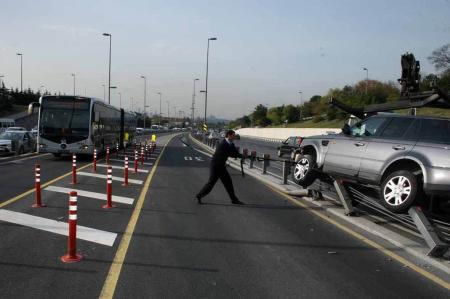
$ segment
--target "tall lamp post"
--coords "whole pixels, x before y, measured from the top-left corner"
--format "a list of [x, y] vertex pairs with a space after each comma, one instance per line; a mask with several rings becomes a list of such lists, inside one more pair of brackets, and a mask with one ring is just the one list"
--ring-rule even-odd
[[76, 78], [75, 80], [76, 76], [75, 73], [72, 73], [71, 75], [73, 78], [73, 94], [75, 97], [76, 93], [75, 82]]
[[106, 100], [106, 88], [105, 84], [102, 84], [103, 88], [104, 95], [103, 99], [105, 103]]
[[[208, 38], [207, 49], [207, 54], [206, 71], [205, 96], [205, 104], [204, 121], [204, 125], [208, 124], [207, 123], [207, 105], [208, 87], [208, 79], [209, 61], [209, 45], [210, 41], [214, 41], [218, 39], [215, 37], [211, 37], [213, 38]], [[206, 135], [204, 133], [204, 135], [206, 139]]]
[[144, 88], [144, 130], [146, 127], [146, 106], [147, 108], [146, 103], [146, 92], [147, 80], [146, 76], [141, 75], [141, 78], [145, 79], [144, 80], [144, 85], [145, 83]]
[[169, 105], [170, 107], [170, 103], [167, 99], [166, 104], [167, 102], [167, 114], [168, 126], [170, 122], [169, 117], [170, 119], [170, 110]]
[[108, 104], [110, 104], [111, 82], [111, 51], [112, 35], [109, 33], [103, 33], [103, 36], [105, 36], [109, 37], [109, 46], [110, 44], [109, 51], [109, 67], [108, 84]]
[[160, 92], [156, 93], [159, 94], [160, 98], [160, 102], [159, 117], [159, 125], [161, 125], [161, 121], [162, 115], [161, 111], [162, 109], [162, 93]]
[[192, 108], [191, 106], [192, 115], [191, 113], [192, 119], [192, 125], [193, 127], [195, 116], [195, 95], [196, 97], [195, 89], [196, 81], [199, 81], [199, 79], [197, 78], [193, 80], [193, 87], [192, 104]]
[[302, 103], [302, 91], [297, 92], [299, 93], [300, 97], [300, 107], [299, 105], [300, 115], [299, 114], [300, 120], [299, 118], [300, 122], [302, 118], [302, 107], [301, 109]]
[[121, 99], [122, 93], [120, 92], [118, 92], [119, 96], [119, 108], [122, 108], [122, 104]]
[[364, 67], [363, 66], [363, 70], [367, 71], [366, 72], [366, 82], [365, 93], [367, 96], [368, 90], [368, 68]]
[[20, 77], [21, 85], [21, 94], [23, 91], [23, 54], [21, 53], [17, 53], [18, 56], [20, 56], [20, 63], [21, 73]]

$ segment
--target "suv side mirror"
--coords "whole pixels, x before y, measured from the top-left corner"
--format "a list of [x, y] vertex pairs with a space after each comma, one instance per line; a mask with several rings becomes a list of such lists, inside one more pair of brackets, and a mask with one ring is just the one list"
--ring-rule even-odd
[[343, 134], [346, 135], [350, 135], [351, 131], [350, 130], [350, 126], [347, 124], [345, 124], [342, 129]]

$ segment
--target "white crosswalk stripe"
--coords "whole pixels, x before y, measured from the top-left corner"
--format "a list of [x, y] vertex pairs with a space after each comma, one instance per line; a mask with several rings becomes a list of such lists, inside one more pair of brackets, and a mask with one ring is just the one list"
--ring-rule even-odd
[[[61, 193], [67, 194], [71, 191], [76, 191], [78, 196], [81, 197], [85, 197], [103, 200], [106, 200], [106, 194], [88, 191], [76, 189], [62, 187], [56, 186], [49, 186], [44, 189], [46, 191], [60, 192]], [[133, 204], [134, 200], [133, 198], [118, 196], [112, 195], [112, 201], [114, 202], [128, 204]]]
[[[131, 158], [129, 161], [130, 164], [129, 169], [130, 171], [134, 171], [134, 156], [132, 160]], [[123, 164], [124, 160], [118, 159], [110, 159], [110, 161], [118, 162], [122, 162]], [[153, 166], [154, 164], [155, 163], [145, 162], [144, 161], [144, 165]], [[140, 164], [140, 159], [139, 162], [139, 167], [141, 163]]]
[[[82, 172], [78, 172], [77, 175], [84, 176], [100, 178], [105, 179], [107, 178], [107, 175], [98, 174], [94, 173]], [[143, 182], [142, 180], [131, 179], [128, 179], [128, 182], [132, 184], [136, 184], [140, 185], [144, 183]], [[112, 176], [112, 180], [115, 181], [117, 181], [124, 182], [124, 178], [120, 177]]]
[[[124, 169], [124, 167], [122, 166], [111, 165], [111, 168], [114, 169]], [[134, 172], [134, 166], [130, 163], [129, 166], [129, 172]], [[138, 169], [138, 172], [144, 173], [148, 173], [150, 171], [143, 169]], [[103, 167], [105, 168], [109, 166], [105, 164], [104, 164], [97, 164], [97, 167]], [[129, 162], [131, 162], [132, 161], [129, 160]]]
[[[0, 209], [0, 221], [3, 221], [41, 230], [50, 232], [66, 236], [68, 235], [68, 223], [45, 218], [31, 215], [23, 213]], [[78, 225], [77, 226], [77, 239], [84, 240], [108, 246], [112, 246], [117, 236], [116, 233], [109, 232]]]

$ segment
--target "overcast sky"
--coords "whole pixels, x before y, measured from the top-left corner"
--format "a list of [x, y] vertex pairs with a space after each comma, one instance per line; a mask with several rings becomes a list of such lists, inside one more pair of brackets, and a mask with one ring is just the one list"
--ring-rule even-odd
[[[206, 65], [207, 37], [218, 37], [217, 41], [211, 42], [208, 96], [208, 113], [218, 117], [235, 118], [251, 112], [256, 104], [261, 103], [270, 106], [299, 102], [299, 91], [303, 91], [303, 99], [308, 99], [315, 94], [325, 94], [328, 89], [354, 83], [366, 77], [362, 67], [368, 67], [370, 78], [384, 81], [395, 80], [400, 76], [400, 55], [409, 50], [421, 61], [423, 74], [435, 71], [425, 58], [435, 49], [450, 42], [450, 0], [409, 1], [342, 1], [256, 1], [252, 0], [192, 1], [128, 1], [0, 0], [0, 73], [8, 87], [20, 87], [20, 59], [15, 53], [23, 52], [24, 74], [24, 88], [30, 87], [35, 90], [42, 85], [51, 92], [60, 91], [71, 95], [73, 88], [71, 73], [76, 73], [77, 94], [103, 98], [103, 86], [108, 80], [108, 39], [102, 36], [103, 31], [112, 33], [112, 85], [119, 87], [111, 93], [112, 104], [119, 105], [118, 91], [122, 92], [122, 104], [129, 109], [132, 96], [136, 105], [143, 106], [144, 83], [141, 75], [148, 76], [147, 101], [151, 111], [159, 110], [159, 90], [163, 95], [163, 113], [167, 113], [166, 99], [170, 102], [170, 110], [184, 110], [188, 113], [192, 98], [193, 79], [198, 77], [197, 90], [204, 89]], [[204, 113], [204, 95], [197, 95], [196, 113]]]

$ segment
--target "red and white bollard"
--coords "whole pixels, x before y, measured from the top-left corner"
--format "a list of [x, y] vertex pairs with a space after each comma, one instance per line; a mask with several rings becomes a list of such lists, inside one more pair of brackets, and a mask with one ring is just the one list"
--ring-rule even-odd
[[108, 165], [107, 170], [107, 201], [106, 205], [104, 205], [101, 207], [107, 209], [115, 207], [112, 204], [112, 169], [111, 165]]
[[123, 186], [128, 186], [128, 156], [125, 156], [124, 163], [124, 181]]
[[137, 150], [135, 150], [135, 154], [134, 165], [134, 173], [137, 173], [138, 165], [138, 154]]
[[109, 145], [106, 150], [106, 163], [109, 164], [110, 162], [110, 150]]
[[35, 204], [32, 205], [32, 207], [38, 208], [46, 206], [41, 203], [41, 195], [40, 176], [40, 166], [41, 165], [37, 164], [35, 166], [35, 186], [36, 200]]
[[97, 151], [98, 150], [94, 149], [93, 160], [93, 171], [96, 172], [97, 168]]
[[140, 157], [141, 163], [142, 166], [144, 162], [144, 150], [142, 146], [141, 149], [141, 155]]
[[148, 144], [145, 144], [145, 159], [149, 160], [148, 159], [149, 151]]
[[77, 192], [71, 191], [69, 194], [69, 224], [68, 247], [68, 253], [61, 257], [61, 261], [67, 263], [79, 262], [82, 258], [82, 256], [76, 252], [76, 246], [77, 224]]
[[72, 169], [72, 184], [77, 184], [76, 162], [76, 154], [73, 154]]
[[117, 142], [116, 147], [116, 156], [118, 159], [119, 151], [119, 145]]

